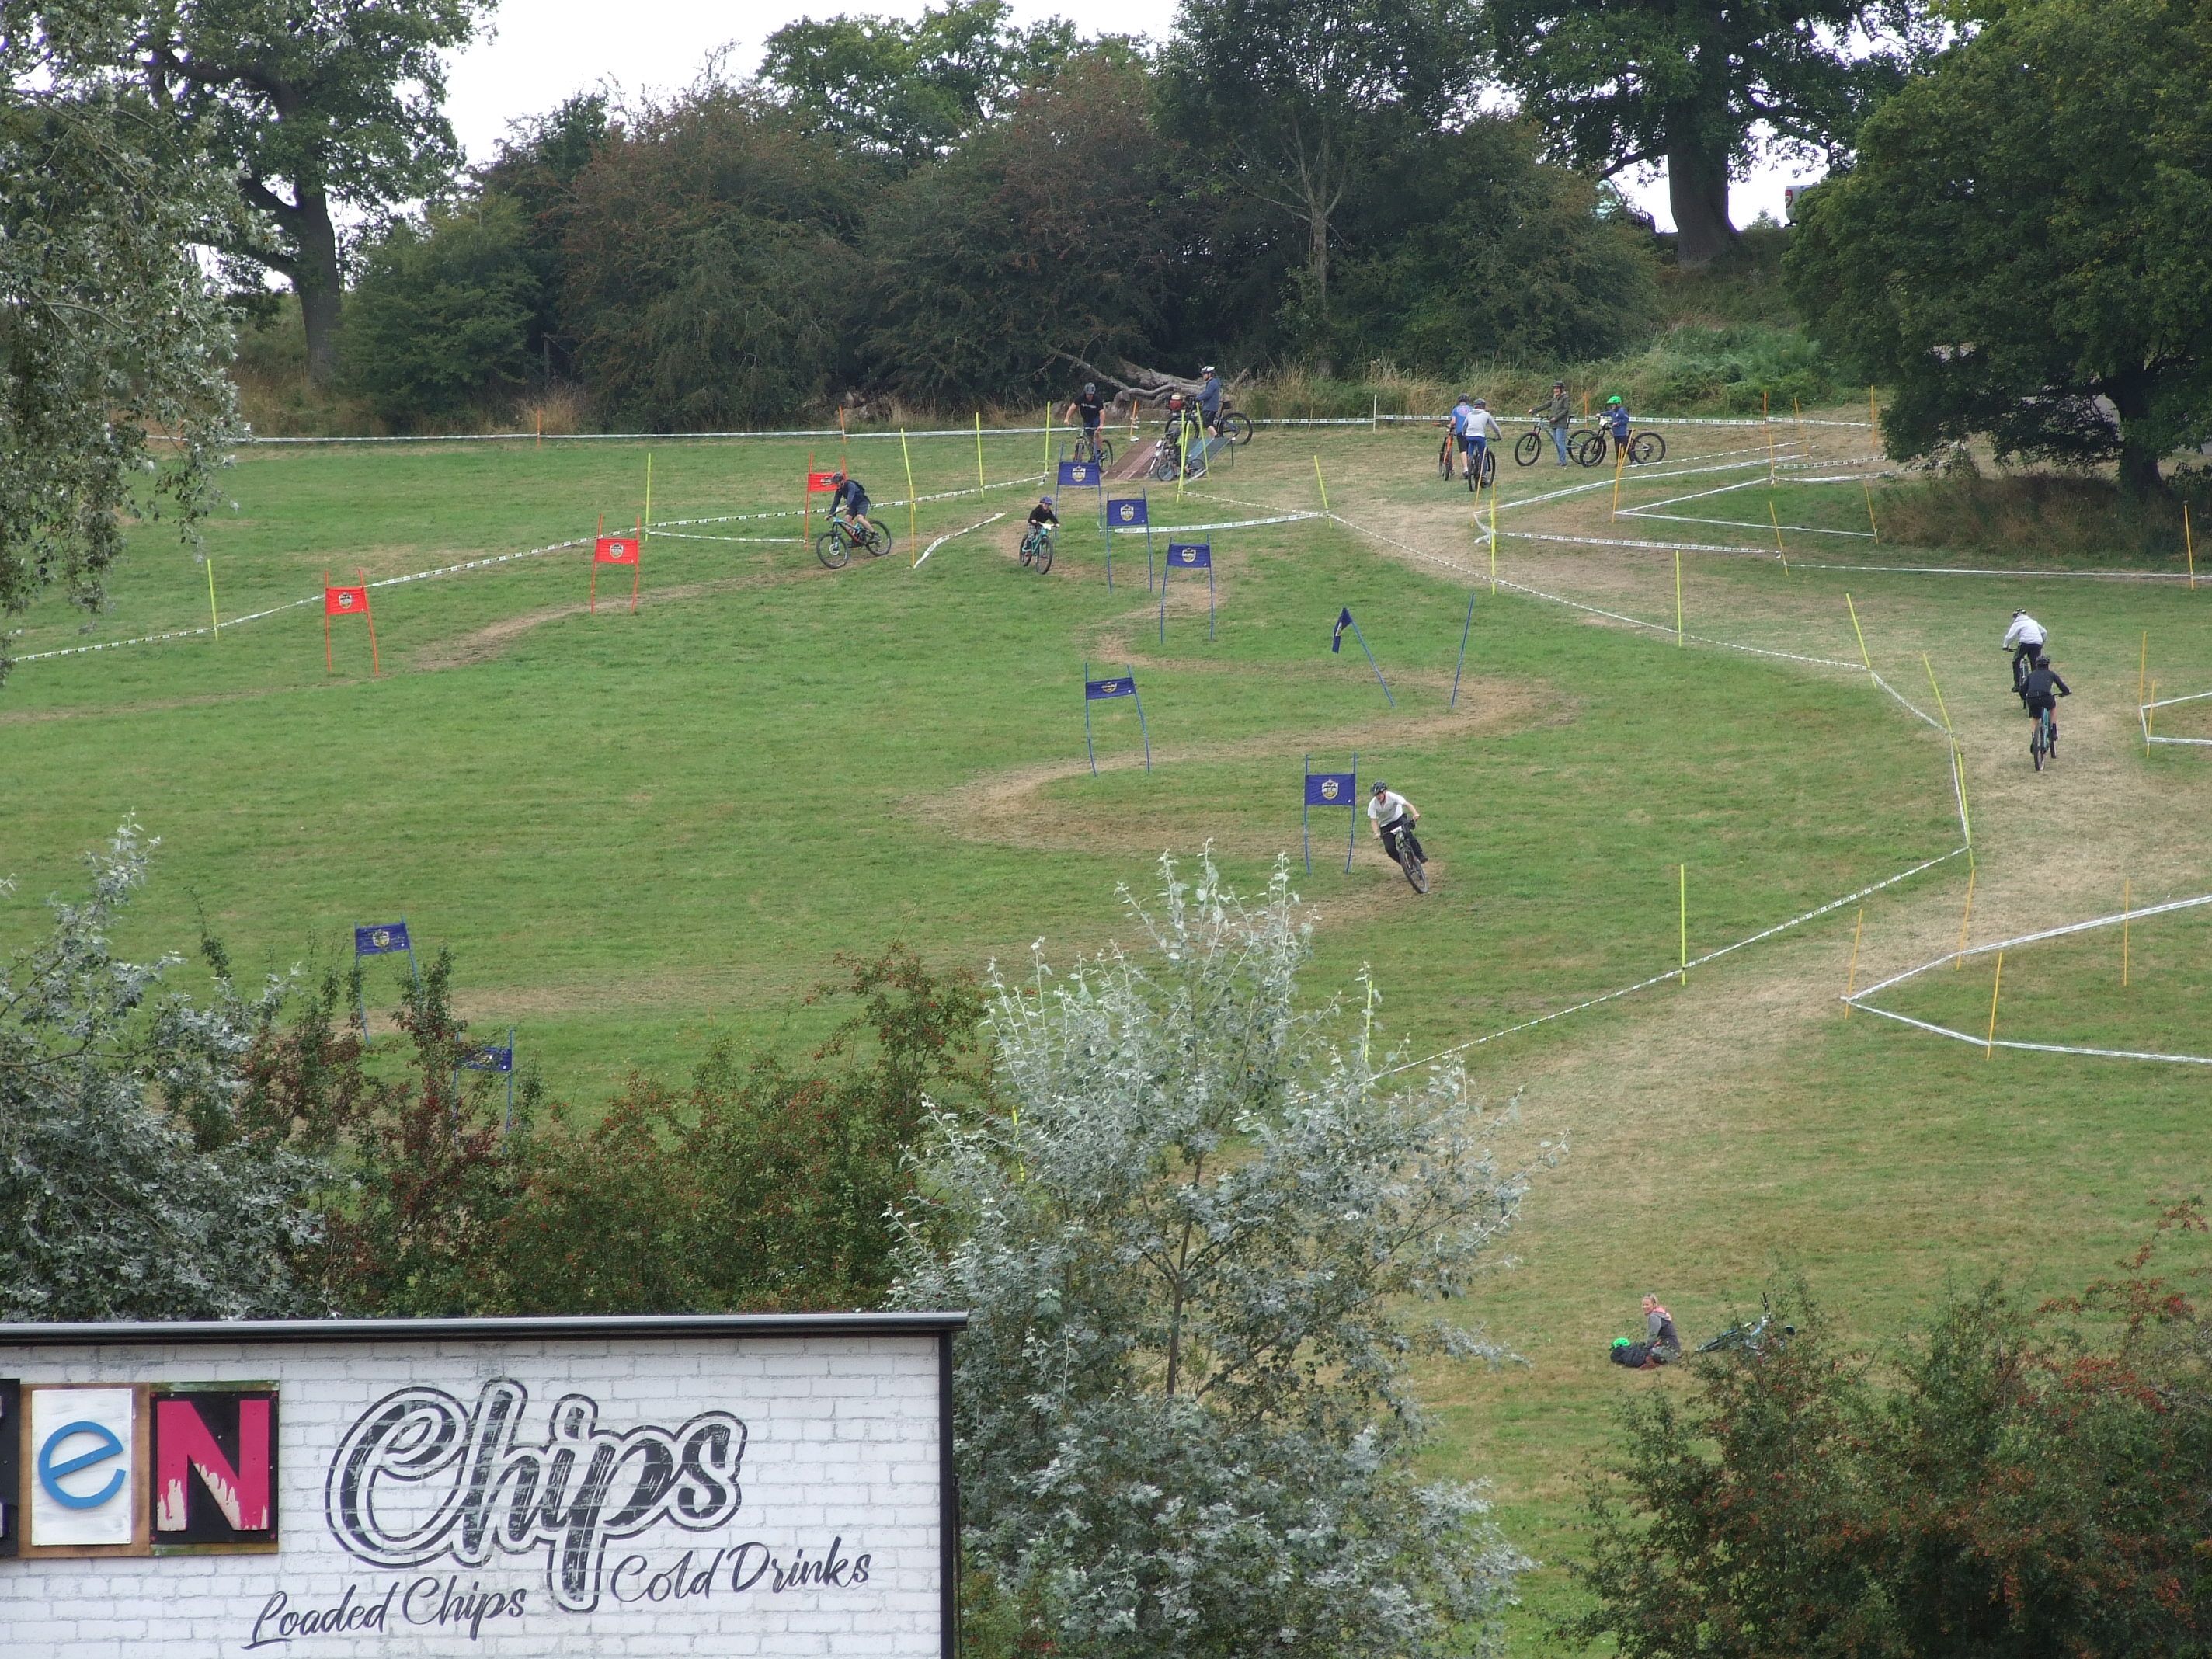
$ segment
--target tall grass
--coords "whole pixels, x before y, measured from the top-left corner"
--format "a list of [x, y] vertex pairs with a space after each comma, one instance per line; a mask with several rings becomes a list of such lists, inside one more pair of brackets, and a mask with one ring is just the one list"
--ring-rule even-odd
[[1907, 544], [2010, 555], [2032, 555], [2067, 562], [2129, 562], [2148, 557], [2183, 561], [2186, 549], [2181, 501], [2187, 499], [2197, 540], [2212, 514], [2212, 477], [2187, 471], [2174, 477], [2178, 498], [2146, 500], [2124, 495], [2113, 479], [2092, 474], [2008, 471], [1989, 477], [1968, 465], [1889, 489], [1882, 495], [1883, 534]]

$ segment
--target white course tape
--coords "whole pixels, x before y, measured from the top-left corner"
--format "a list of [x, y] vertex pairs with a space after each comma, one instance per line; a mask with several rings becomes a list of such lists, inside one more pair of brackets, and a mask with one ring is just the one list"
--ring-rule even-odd
[[2212, 893], [2118, 913], [1949, 952], [1880, 981], [1840, 1000], [1852, 1008], [1979, 1048], [2000, 1047], [2015, 1050], [2168, 1063], [2212, 1066], [2212, 1056], [2129, 1050], [1992, 1038], [1963, 1032], [1872, 1005], [1867, 999], [1942, 965], [2008, 949], [2212, 904]]
[[1002, 511], [977, 522], [940, 536], [932, 542], [913, 562], [913, 568], [917, 568], [940, 547], [949, 542], [1008, 516], [1008, 511]]

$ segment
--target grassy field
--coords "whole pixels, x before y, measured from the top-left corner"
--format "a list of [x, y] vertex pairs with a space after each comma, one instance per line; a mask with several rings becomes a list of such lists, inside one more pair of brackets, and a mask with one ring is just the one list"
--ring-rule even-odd
[[[964, 529], [915, 568], [902, 506], [893, 558], [828, 572], [787, 538], [797, 521], [674, 522], [794, 507], [805, 443], [658, 443], [642, 604], [586, 610], [586, 555], [574, 549], [374, 591], [382, 678], [349, 621], [326, 678], [317, 605], [189, 640], [23, 663], [0, 692], [0, 869], [20, 884], [0, 908], [0, 949], [30, 938], [81, 852], [132, 811], [166, 845], [125, 943], [146, 950], [189, 944], [200, 908], [242, 961], [276, 967], [342, 951], [348, 927], [406, 914], [423, 944], [455, 951], [465, 1013], [518, 1038], [555, 1093], [590, 1105], [634, 1068], [680, 1073], [717, 1033], [789, 1052], [823, 1029], [799, 1000], [835, 958], [902, 939], [943, 963], [1062, 961], [1122, 931], [1115, 890], [1208, 842], [1245, 887], [1298, 848], [1301, 759], [1386, 777], [1422, 807], [1435, 890], [1417, 900], [1364, 835], [1346, 875], [1344, 812], [1315, 815], [1315, 991], [1343, 992], [1371, 964], [1387, 1038], [1414, 1058], [1576, 1006], [1674, 964], [1682, 891], [1694, 957], [1936, 859], [1933, 868], [1650, 989], [1468, 1049], [1487, 1093], [1522, 1096], [1517, 1137], [1572, 1136], [1574, 1156], [1534, 1191], [1515, 1270], [1500, 1272], [1479, 1312], [1528, 1365], [1424, 1378], [1443, 1421], [1437, 1469], [1493, 1480], [1509, 1531], [1545, 1562], [1515, 1635], [1531, 1651], [1563, 1596], [1578, 1474], [1624, 1394], [1679, 1383], [1602, 1363], [1650, 1287], [1698, 1340], [1784, 1266], [1805, 1271], [1844, 1320], [1878, 1341], [1923, 1315], [1945, 1282], [2005, 1267], [2047, 1290], [2096, 1273], [2138, 1234], [2148, 1203], [2202, 1187], [2203, 1069], [1981, 1050], [1841, 1009], [1840, 994], [1956, 947], [2084, 918], [2209, 889], [2206, 751], [2142, 749], [2134, 714], [2138, 664], [2170, 694], [2212, 687], [2212, 631], [2185, 584], [2073, 578], [2026, 550], [1998, 577], [1868, 532], [1863, 432], [1705, 427], [1674, 429], [1665, 469], [1610, 475], [1504, 467], [1492, 592], [1489, 508], [1437, 478], [1427, 428], [1265, 432], [1232, 471], [1153, 509], [1160, 529], [1317, 510], [1316, 458], [1336, 517], [1215, 531], [1219, 635], [1208, 641], [1204, 586], [1178, 580], [1161, 627], [1139, 538], [1116, 543], [1113, 593], [1079, 491], [1048, 578], [1011, 557], [1042, 454], [1036, 436], [988, 436], [979, 497], [972, 440], [913, 444], [920, 506], [921, 544]], [[641, 513], [645, 449], [611, 443], [249, 451], [209, 544], [226, 618], [313, 595], [325, 568], [387, 578], [565, 542]], [[2115, 931], [2008, 953], [2001, 1033], [2092, 1046], [2200, 1050], [2212, 917], [2193, 911], [2136, 926], [2123, 991]], [[204, 623], [206, 574], [149, 526], [90, 635], [58, 605], [28, 617], [18, 655]], [[2060, 763], [2036, 776], [1996, 641], [2020, 604], [2042, 614], [2070, 684]], [[1884, 1006], [1972, 1030], [1986, 1019], [1992, 963], [1979, 957], [1896, 987]], [[1153, 751], [1147, 773], [1129, 704], [1097, 705], [1098, 777], [1085, 764], [1079, 682], [1085, 660], [1138, 676]], [[897, 444], [869, 440], [853, 458], [879, 502], [907, 494]], [[1340, 605], [1357, 616], [1396, 700], [1328, 638]], [[1943, 724], [1956, 729], [1976, 843], [1969, 876]], [[1456, 711], [1446, 707], [1470, 592], [1474, 616]]]

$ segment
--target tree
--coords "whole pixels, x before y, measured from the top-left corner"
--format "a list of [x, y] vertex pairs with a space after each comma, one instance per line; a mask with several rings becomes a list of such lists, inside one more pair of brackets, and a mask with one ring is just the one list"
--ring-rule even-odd
[[1784, 150], [1838, 155], [1873, 100], [1894, 88], [1929, 43], [1908, 0], [1488, 0], [1486, 9], [1497, 69], [1566, 161], [1607, 178], [1634, 167], [1664, 161], [1682, 265], [1706, 264], [1735, 243], [1727, 188], [1761, 148], [1758, 129]]
[[2160, 458], [2212, 435], [2212, 118], [2203, 95], [2212, 28], [2202, 12], [2158, 0], [2056, 1], [2005, 11], [1875, 113], [1862, 132], [1857, 165], [1807, 196], [1786, 273], [1815, 332], [1861, 373], [1895, 387], [1883, 424], [1890, 453], [1912, 457], [1977, 434], [1992, 437], [1999, 453], [2081, 463], [2117, 459], [2121, 489], [2140, 498], [2162, 493]]
[[559, 307], [565, 269], [562, 248], [574, 204], [575, 181], [610, 141], [609, 102], [603, 94], [573, 94], [544, 115], [513, 122], [493, 161], [477, 171], [476, 181], [484, 200], [504, 199], [514, 202], [525, 217], [524, 257], [537, 282], [527, 349], [540, 364], [550, 384], [556, 360], [564, 372], [573, 368], [573, 342], [567, 336]]
[[227, 239], [225, 251], [252, 265], [281, 272], [290, 283], [301, 305], [310, 380], [325, 382], [335, 370], [344, 274], [338, 216], [374, 213], [438, 191], [459, 167], [461, 155], [440, 106], [445, 89], [444, 52], [465, 43], [494, 0], [321, 0], [306, 8], [282, 0], [178, 0], [149, 20], [139, 44], [155, 99], [233, 169], [249, 215], [243, 234]]
[[2072, 1304], [2097, 1317], [2070, 1329], [2051, 1310], [2033, 1316], [1995, 1284], [1950, 1300], [1890, 1367], [1849, 1346], [1798, 1291], [1790, 1297], [1799, 1334], [1784, 1345], [1695, 1363], [1686, 1400], [1670, 1389], [1647, 1394], [1625, 1413], [1622, 1450], [1595, 1480], [1589, 1504], [1594, 1554], [1578, 1573], [1597, 1601], [1562, 1632], [1585, 1643], [1610, 1638], [1629, 1659], [1790, 1654], [1856, 1659], [2027, 1659], [2035, 1655], [2202, 1652], [2212, 1633], [2212, 1571], [2202, 1543], [2212, 1522], [2212, 1341], [2193, 1297], [2137, 1273]]
[[757, 94], [707, 83], [665, 106], [641, 110], [579, 176], [567, 234], [563, 313], [577, 343], [578, 359], [607, 418], [656, 430], [704, 429], [787, 419], [796, 409], [828, 398], [834, 377], [850, 358], [859, 271], [854, 251], [861, 205], [853, 168], [825, 139], [802, 132]]
[[[206, 156], [180, 148], [129, 76], [132, 21], [124, 9], [83, 0], [14, 8], [0, 33], [0, 175], [8, 181], [0, 197], [0, 615], [20, 614], [53, 582], [88, 611], [103, 603], [103, 576], [125, 550], [125, 515], [157, 516], [167, 501], [186, 542], [219, 497], [215, 474], [235, 428], [235, 395], [223, 371], [230, 352], [231, 318], [194, 260], [193, 247], [217, 235], [226, 187]], [[149, 430], [173, 440], [166, 453], [150, 447]], [[0, 678], [8, 669], [5, 633], [0, 633]]]
[[840, 16], [823, 21], [804, 18], [769, 35], [758, 76], [763, 87], [808, 131], [825, 135], [848, 153], [902, 173], [947, 152], [961, 139], [1005, 112], [1024, 87], [1048, 73], [1075, 47], [1074, 25], [1058, 18], [1020, 30], [1009, 27], [1006, 0], [949, 0], [909, 23], [894, 18]]
[[1007, 118], [899, 183], [872, 221], [866, 246], [875, 275], [869, 359], [898, 391], [924, 400], [995, 398], [1066, 381], [1066, 359], [1139, 354], [1158, 338], [1185, 268], [1182, 252], [1198, 229], [1184, 203], [1181, 157], [1154, 126], [1148, 76], [1124, 57], [1094, 51], [1069, 62], [1050, 86], [1032, 90]]
[[1414, 1304], [1464, 1297], [1481, 1255], [1513, 1224], [1526, 1178], [1498, 1172], [1479, 1141], [1492, 1127], [1455, 1073], [1401, 1088], [1328, 1042], [1323, 1012], [1301, 1009], [1295, 981], [1310, 949], [1281, 868], [1257, 911], [1242, 906], [1206, 860], [1191, 884], [1168, 869], [1160, 908], [1132, 913], [1151, 943], [1145, 960], [1110, 952], [1061, 981], [993, 981], [989, 1021], [1004, 1110], [935, 1117], [908, 1214], [902, 1304], [972, 1310], [956, 1353], [956, 1442], [970, 1549], [1016, 1604], [1036, 1611], [1035, 1640], [1106, 1659], [1455, 1653], [1498, 1613], [1520, 1560], [1488, 1524], [1474, 1492], [1414, 1479], [1424, 1422], [1405, 1379], [1412, 1356], [1487, 1352], [1455, 1322], [1417, 1319]]
[[1161, 66], [1171, 130], [1206, 156], [1230, 179], [1303, 228], [1304, 243], [1298, 289], [1292, 301], [1307, 337], [1325, 342], [1329, 313], [1330, 253], [1337, 216], [1354, 188], [1405, 147], [1462, 112], [1474, 91], [1480, 52], [1465, 15], [1448, 0], [1184, 0]]
[[421, 420], [458, 412], [490, 391], [520, 383], [532, 368], [527, 346], [541, 283], [528, 258], [526, 224], [520, 204], [507, 197], [489, 196], [465, 206], [428, 210], [421, 221], [400, 220], [366, 252], [342, 352], [349, 382], [366, 394], [380, 416], [404, 428]]
[[109, 934], [118, 915], [145, 879], [154, 847], [127, 821], [91, 864], [92, 891], [82, 902], [52, 902], [53, 926], [44, 943], [0, 963], [0, 1320], [90, 1320], [290, 1316], [316, 1310], [292, 1268], [316, 1237], [312, 1200], [321, 1166], [276, 1136], [259, 1135], [245, 1113], [244, 1059], [273, 1021], [285, 987], [274, 981], [255, 996], [241, 996], [219, 970], [214, 1000], [204, 1006], [161, 988], [176, 957], [138, 964], [115, 956]]

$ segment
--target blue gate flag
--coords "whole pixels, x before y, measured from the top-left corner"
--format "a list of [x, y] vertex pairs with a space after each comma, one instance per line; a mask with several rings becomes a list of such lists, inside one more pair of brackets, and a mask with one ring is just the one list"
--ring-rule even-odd
[[466, 1054], [459, 1062], [463, 1069], [511, 1073], [514, 1068], [514, 1049], [511, 1041], [507, 1046], [485, 1046]]
[[1351, 772], [1307, 774], [1305, 781], [1305, 801], [1308, 805], [1346, 806], [1356, 805], [1357, 786], [1355, 774]]
[[394, 924], [357, 926], [355, 929], [356, 957], [397, 952], [412, 952], [407, 924], [404, 921]]
[[1167, 563], [1174, 567], [1189, 568], [1211, 568], [1210, 544], [1181, 544], [1170, 542], [1167, 550]]
[[1331, 651], [1334, 654], [1340, 653], [1342, 636], [1346, 629], [1352, 626], [1352, 617], [1348, 607], [1343, 607], [1335, 623], [1332, 635]]
[[1107, 521], [1109, 531], [1149, 526], [1147, 498], [1109, 499], [1107, 503]]
[[1100, 468], [1094, 463], [1074, 461], [1063, 461], [1059, 464], [1058, 483], [1062, 487], [1097, 487], [1100, 482]]
[[1085, 696], [1087, 702], [1134, 696], [1135, 689], [1133, 677], [1115, 679], [1085, 680]]

